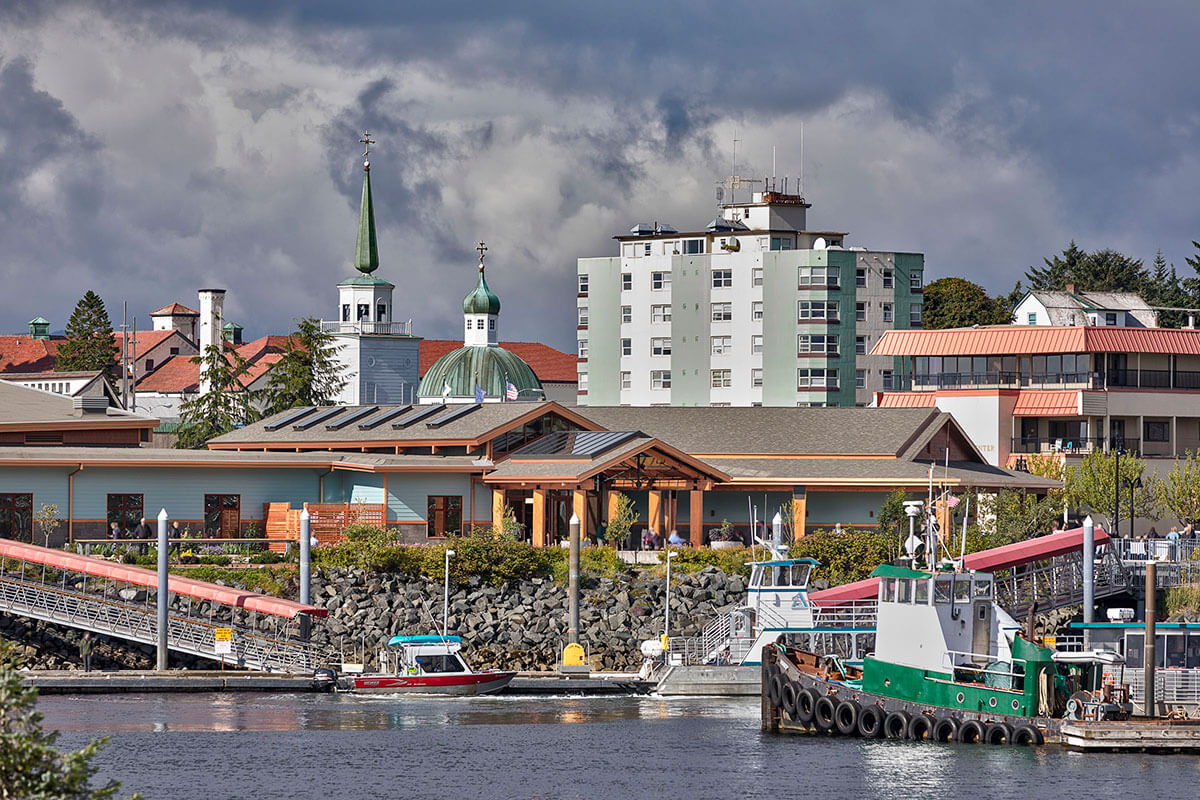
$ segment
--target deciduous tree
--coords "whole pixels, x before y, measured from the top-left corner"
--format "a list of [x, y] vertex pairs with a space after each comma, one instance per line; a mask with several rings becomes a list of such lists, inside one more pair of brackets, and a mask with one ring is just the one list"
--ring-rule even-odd
[[1177, 460], [1172, 470], [1154, 484], [1156, 498], [1161, 508], [1172, 515], [1183, 525], [1200, 525], [1200, 454], [1194, 451], [1188, 451], [1185, 458]]
[[[1117, 473], [1117, 457], [1115, 453], [1096, 450], [1085, 456], [1079, 464], [1065, 468], [1066, 497], [1071, 504], [1102, 518], [1106, 527], [1111, 527], [1114, 520], [1128, 515], [1131, 505], [1136, 516], [1149, 516], [1156, 511], [1156, 481], [1153, 475], [1145, 475], [1145, 462], [1134, 455], [1120, 455], [1119, 477]], [[1134, 490], [1125, 487], [1142, 481], [1142, 488]], [[1120, 508], [1116, 508], [1118, 480], [1120, 484]]]
[[936, 280], [928, 284], [923, 290], [922, 322], [925, 329], [937, 329], [967, 327], [974, 325], [997, 325], [1011, 323], [1011, 311], [1000, 301], [988, 296], [982, 287], [970, 281], [955, 276]]

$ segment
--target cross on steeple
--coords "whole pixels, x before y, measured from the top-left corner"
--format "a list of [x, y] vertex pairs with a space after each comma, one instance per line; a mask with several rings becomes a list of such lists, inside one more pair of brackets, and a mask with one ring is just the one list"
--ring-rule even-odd
[[485, 243], [481, 241], [475, 249], [480, 253], [480, 270], [482, 271], [484, 267], [485, 254], [488, 249]]
[[369, 131], [363, 133], [363, 137], [358, 141], [364, 144], [364, 153], [363, 155], [364, 159], [369, 157], [370, 146], [375, 143], [375, 140], [371, 139]]

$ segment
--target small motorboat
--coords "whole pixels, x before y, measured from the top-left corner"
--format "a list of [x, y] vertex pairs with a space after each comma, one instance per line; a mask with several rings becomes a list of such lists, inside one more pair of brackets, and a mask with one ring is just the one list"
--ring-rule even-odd
[[393, 636], [379, 653], [380, 671], [376, 673], [346, 676], [342, 687], [350, 691], [364, 693], [415, 693], [449, 695], [473, 695], [494, 693], [506, 687], [516, 675], [515, 671], [486, 670], [474, 671], [465, 662], [460, 654], [462, 644], [460, 636], [424, 635]]

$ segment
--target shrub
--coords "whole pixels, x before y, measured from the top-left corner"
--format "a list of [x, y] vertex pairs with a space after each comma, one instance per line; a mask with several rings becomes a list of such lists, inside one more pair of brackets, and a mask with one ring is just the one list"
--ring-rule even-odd
[[227, 583], [237, 583], [251, 590], [275, 596], [291, 596], [291, 600], [295, 598], [295, 586], [291, 586], [291, 592], [287, 591], [284, 580], [291, 575], [287, 572], [280, 574], [267, 567], [247, 568], [227, 568], [217, 565], [205, 565], [184, 569], [173, 569], [172, 572], [202, 581], [213, 583], [219, 580]]
[[284, 554], [269, 550], [265, 550], [254, 553], [250, 559], [250, 563], [263, 564], [276, 564], [288, 561]]
[[204, 555], [199, 557], [198, 563], [203, 564], [225, 566], [231, 563], [231, 559], [229, 556], [221, 555]]
[[[676, 554], [672, 561], [672, 569], [684, 572], [694, 572], [707, 566], [715, 566], [727, 574], [738, 574], [748, 578], [750, 572], [750, 563], [753, 559], [751, 550], [744, 548], [737, 548], [725, 550], [713, 550], [705, 548], [670, 548]], [[665, 552], [660, 555], [660, 564], [665, 565], [666, 557]]]
[[802, 537], [792, 544], [789, 553], [793, 558], [808, 557], [819, 561], [820, 565], [814, 572], [813, 579], [825, 579], [832, 585], [838, 585], [867, 578], [877, 565], [892, 560], [891, 537], [873, 532], [850, 529], [837, 533], [826, 530], [819, 530]]

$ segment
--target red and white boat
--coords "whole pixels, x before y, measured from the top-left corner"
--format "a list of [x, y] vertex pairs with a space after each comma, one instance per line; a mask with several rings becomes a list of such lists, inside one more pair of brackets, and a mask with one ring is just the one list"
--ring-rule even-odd
[[493, 693], [506, 687], [516, 675], [515, 671], [487, 670], [473, 671], [460, 656], [461, 636], [415, 635], [411, 636], [393, 636], [380, 653], [380, 669], [378, 673], [346, 676], [344, 686], [350, 691], [368, 693], [416, 693], [450, 695], [473, 695]]

